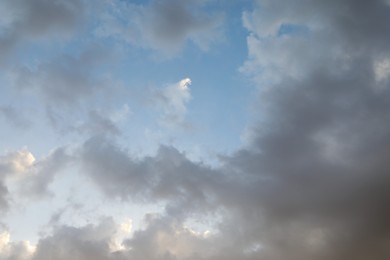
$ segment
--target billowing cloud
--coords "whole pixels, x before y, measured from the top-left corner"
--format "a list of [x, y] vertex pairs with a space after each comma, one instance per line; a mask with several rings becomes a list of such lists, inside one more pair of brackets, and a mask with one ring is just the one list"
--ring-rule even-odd
[[[389, 202], [390, 194], [385, 187], [389, 184], [385, 154], [389, 153], [388, 146], [389, 134], [388, 112], [390, 108], [388, 81], [379, 83], [378, 77], [385, 79], [386, 61], [376, 61], [388, 53], [388, 37], [382, 34], [388, 30], [389, 10], [384, 1], [332, 1], [322, 2], [294, 1], [288, 4], [281, 1], [258, 1], [259, 7], [252, 13], [245, 16], [246, 25], [252, 33], [248, 40], [250, 59], [242, 69], [253, 76], [260, 89], [260, 107], [261, 125], [255, 127], [256, 136], [250, 148], [238, 152], [229, 160], [232, 166], [258, 180], [252, 207], [258, 208], [265, 225], [257, 226], [262, 247], [258, 254], [268, 259], [366, 259], [373, 256], [377, 259], [386, 259], [389, 255], [386, 244], [390, 235], [386, 220], [390, 214], [385, 205]], [[287, 33], [281, 34], [282, 26], [297, 25], [307, 28], [307, 32], [300, 34], [290, 28]]]
[[[85, 145], [83, 161], [95, 166], [90, 157], [100, 150], [101, 154], [94, 162], [107, 162], [86, 172], [95, 173], [90, 177], [98, 181], [100, 187], [111, 195], [122, 196], [126, 194], [167, 201], [166, 216], [173, 219], [185, 219], [195, 212], [224, 212], [221, 222], [216, 226], [220, 236], [212, 244], [221, 251], [198, 256], [202, 259], [311, 259], [328, 260], [373, 258], [382, 260], [389, 258], [388, 243], [390, 232], [388, 228], [390, 194], [387, 188], [390, 183], [388, 162], [390, 131], [388, 116], [390, 109], [386, 62], [380, 59], [387, 51], [387, 36], [376, 34], [374, 28], [385, 33], [389, 18], [382, 13], [390, 11], [384, 1], [363, 2], [339, 1], [315, 2], [295, 1], [288, 5], [281, 1], [258, 1], [260, 6], [245, 16], [246, 26], [252, 33], [248, 40], [250, 58], [242, 70], [252, 75], [259, 88], [261, 125], [254, 126], [254, 136], [249, 146], [225, 158], [222, 167], [213, 170], [191, 162], [176, 151], [162, 149], [153, 157], [136, 162], [120, 149], [94, 141]], [[145, 246], [144, 252], [151, 252], [151, 242], [160, 243], [154, 235], [146, 233], [134, 245]], [[118, 172], [110, 177], [97, 172], [104, 166], [112, 165], [102, 172]], [[187, 259], [171, 252], [159, 258]], [[106, 157], [116, 153], [121, 160]], [[151, 259], [160, 259], [154, 255], [146, 255]], [[157, 232], [162, 232], [166, 226], [160, 226]], [[306, 28], [302, 34], [296, 27]], [[94, 148], [87, 149], [92, 143]]]
[[184, 1], [172, 0], [154, 0], [147, 4], [137, 4], [114, 2], [110, 3], [112, 10], [102, 16], [103, 25], [96, 30], [98, 36], [111, 36], [120, 38], [134, 45], [159, 51], [165, 55], [170, 56], [179, 51], [188, 40], [198, 45], [202, 49], [207, 50], [212, 43], [220, 41], [222, 36], [221, 29], [223, 17], [220, 13], [210, 13], [202, 8], [209, 1], [199, 0]]
[[[27, 152], [3, 158], [0, 164], [3, 173], [32, 171], [31, 183], [36, 183], [37, 190], [46, 190], [59, 171], [71, 162], [82, 177], [87, 177], [108, 200], [154, 205], [159, 204], [159, 212], [145, 214], [143, 227], [134, 227], [131, 235], [117, 238], [122, 226], [109, 217], [98, 223], [75, 227], [55, 224], [51, 233], [41, 237], [28, 259], [91, 259], [210, 260], [262, 259], [271, 260], [324, 260], [365, 259], [389, 260], [390, 220], [390, 180], [389, 169], [390, 139], [389, 36], [390, 12], [388, 1], [344, 1], [273, 0], [257, 0], [253, 11], [244, 14], [244, 24], [249, 31], [248, 42], [249, 57], [241, 69], [251, 77], [258, 88], [256, 123], [252, 125], [252, 135], [247, 145], [226, 156], [221, 157], [219, 166], [214, 167], [189, 160], [185, 153], [172, 146], [161, 146], [155, 154], [142, 157], [134, 156], [125, 142], [102, 135], [89, 138], [74, 149], [58, 148], [46, 158], [33, 163]], [[189, 99], [189, 78], [156, 91], [154, 98], [160, 102], [165, 117], [184, 119]], [[154, 27], [147, 28], [149, 16], [153, 14], [164, 30], [164, 22], [178, 30], [178, 42], [185, 39], [182, 32], [164, 19], [170, 18], [163, 15], [201, 2], [157, 1], [145, 6], [130, 6], [146, 16], [139, 20], [145, 34], [152, 33]], [[7, 230], [0, 235], [0, 248], [11, 247]], [[7, 201], [7, 190], [4, 184], [0, 190], [0, 200]], [[11, 252], [18, 252], [9, 249], [5, 255], [10, 259]], [[207, 227], [197, 230], [190, 225]], [[186, 25], [184, 32], [193, 27]]]
[[3, 228], [0, 231], [0, 256], [2, 259], [17, 260], [30, 260], [35, 248], [29, 241], [17, 242], [11, 242], [10, 239], [10, 235], [9, 231], [5, 228], [1, 227]]

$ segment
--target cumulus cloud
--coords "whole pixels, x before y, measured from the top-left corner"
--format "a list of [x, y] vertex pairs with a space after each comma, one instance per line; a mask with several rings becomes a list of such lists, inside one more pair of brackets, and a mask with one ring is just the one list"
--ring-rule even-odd
[[[390, 235], [385, 218], [390, 214], [386, 208], [390, 195], [384, 187], [389, 184], [386, 159], [390, 126], [387, 119], [389, 90], [387, 81], [378, 92], [378, 75], [386, 75], [386, 61], [377, 62], [378, 57], [387, 56], [389, 39], [383, 33], [389, 29], [389, 10], [384, 1], [328, 1], [324, 2], [294, 1], [288, 4], [281, 1], [257, 1], [259, 7], [244, 17], [247, 28], [252, 32], [247, 41], [251, 57], [242, 69], [253, 76], [260, 89], [260, 113], [262, 124], [255, 127], [256, 136], [250, 148], [238, 152], [230, 158], [230, 164], [237, 169], [259, 179], [256, 183], [258, 190], [253, 190], [256, 200], [251, 206], [259, 208], [265, 225], [257, 226], [262, 247], [258, 254], [268, 259], [366, 259], [372, 257], [385, 260], [389, 255], [386, 244]], [[278, 33], [284, 24], [297, 24], [308, 28], [308, 34], [296, 34], [292, 29], [287, 36]]]
[[[389, 260], [390, 218], [389, 163], [390, 145], [388, 61], [390, 10], [386, 1], [359, 1], [345, 0], [317, 1], [295, 0], [288, 2], [280, 0], [257, 0], [254, 10], [244, 15], [244, 24], [250, 32], [248, 39], [249, 58], [241, 69], [253, 78], [259, 92], [258, 113], [260, 124], [253, 125], [252, 138], [249, 144], [230, 155], [221, 158], [221, 166], [212, 168], [199, 162], [192, 162], [185, 154], [170, 146], [161, 146], [156, 154], [140, 158], [131, 154], [124, 145], [104, 137], [90, 138], [73, 151], [72, 156], [60, 149], [51, 156], [55, 165], [70, 160], [80, 167], [80, 173], [86, 176], [110, 199], [119, 198], [126, 202], [159, 203], [164, 206], [161, 213], [145, 215], [146, 228], [136, 230], [119, 247], [115, 237], [120, 227], [109, 217], [98, 224], [81, 227], [56, 226], [51, 235], [41, 238], [30, 259], [133, 259], [234, 260], [238, 259], [297, 260], [322, 260], [365, 259]], [[159, 91], [156, 96], [167, 109], [166, 115], [184, 113], [190, 96], [187, 79]], [[184, 226], [187, 221], [203, 217], [213, 219], [211, 236]], [[44, 188], [52, 180], [57, 168], [48, 165], [43, 178]], [[4, 163], [4, 172], [15, 171], [20, 168]]]
[[136, 4], [116, 2], [110, 3], [111, 7], [111, 13], [105, 13], [102, 17], [103, 25], [96, 30], [97, 35], [105, 37], [110, 36], [121, 38], [130, 43], [141, 47], [156, 50], [166, 55], [170, 56], [179, 51], [186, 42], [190, 41], [194, 43], [204, 50], [207, 50], [212, 43], [219, 41], [222, 36], [221, 29], [223, 17], [220, 13], [211, 13], [202, 8], [209, 1], [199, 0], [184, 1], [172, 0], [154, 0], [147, 4]]
[[10, 199], [8, 187], [6, 186], [6, 182], [8, 178], [24, 174], [34, 165], [35, 159], [31, 152], [25, 148], [15, 152], [11, 152], [4, 155], [0, 156], [0, 207], [3, 211], [8, 209], [10, 203]]
[[[192, 162], [173, 148], [163, 148], [156, 155], [138, 161], [130, 158], [127, 152], [101, 141], [91, 140], [84, 145], [82, 161], [92, 168], [85, 170], [107, 195], [127, 198], [141, 196], [151, 201], [158, 199], [166, 202], [165, 217], [182, 221], [196, 212], [200, 214], [221, 211], [225, 214], [216, 226], [218, 237], [211, 242], [219, 250], [207, 254], [207, 245], [203, 245], [199, 259], [308, 259], [331, 260], [373, 258], [383, 260], [389, 257], [388, 243], [390, 232], [388, 227], [390, 194], [387, 188], [390, 183], [388, 162], [390, 131], [388, 116], [390, 109], [388, 84], [385, 75], [387, 61], [379, 59], [388, 52], [387, 30], [389, 9], [385, 1], [340, 1], [312, 2], [296, 0], [288, 4], [282, 1], [259, 1], [254, 11], [245, 15], [245, 23], [251, 34], [248, 39], [250, 58], [241, 70], [252, 75], [259, 88], [259, 113], [261, 124], [253, 127], [254, 136], [250, 145], [225, 158], [221, 167], [214, 170]], [[134, 247], [145, 246], [142, 252], [152, 252], [147, 256], [151, 259], [191, 259], [190, 255], [182, 256], [171, 252], [155, 256], [151, 248], [159, 242], [157, 233], [165, 230], [167, 226], [159, 226], [156, 232], [139, 233], [139, 242], [129, 243]], [[287, 24], [299, 25], [308, 29], [306, 33], [298, 33], [292, 29], [280, 33], [281, 27]], [[117, 173], [109, 177], [104, 172]]]
[[35, 247], [31, 245], [29, 241], [15, 242], [11, 242], [10, 239], [10, 235], [9, 231], [5, 228], [1, 228], [4, 230], [1, 230], [0, 235], [0, 256], [2, 259], [13, 260], [30, 260], [33, 252], [34, 252]]

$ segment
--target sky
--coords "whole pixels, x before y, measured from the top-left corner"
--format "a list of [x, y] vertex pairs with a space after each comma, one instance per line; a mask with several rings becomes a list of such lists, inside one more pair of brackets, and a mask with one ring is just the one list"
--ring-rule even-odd
[[390, 257], [390, 1], [386, 0], [123, 0], [0, 0], [0, 259], [11, 260], [277, 260], [386, 260]]

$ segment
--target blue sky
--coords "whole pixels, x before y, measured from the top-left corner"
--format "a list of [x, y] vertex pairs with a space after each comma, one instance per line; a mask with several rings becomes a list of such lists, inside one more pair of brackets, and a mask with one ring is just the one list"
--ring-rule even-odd
[[0, 259], [15, 260], [109, 259], [156, 260], [226, 260], [245, 259], [288, 260], [389, 259], [389, 180], [388, 173], [390, 90], [390, 6], [387, 0], [360, 1], [348, 0], [313, 1], [251, 0], [146, 0], [142, 1], [106, 0], [2, 0], [0, 7]]

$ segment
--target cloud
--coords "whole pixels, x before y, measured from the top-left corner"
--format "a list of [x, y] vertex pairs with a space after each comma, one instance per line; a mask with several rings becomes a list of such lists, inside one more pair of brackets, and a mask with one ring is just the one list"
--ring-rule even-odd
[[10, 234], [7, 229], [3, 229], [0, 233], [0, 256], [2, 259], [13, 260], [30, 260], [33, 252], [35, 248], [31, 245], [29, 241], [17, 242], [11, 242], [10, 239]]
[[161, 120], [161, 123], [166, 126], [181, 127], [188, 127], [188, 124], [185, 120], [185, 116], [187, 112], [187, 103], [191, 100], [190, 86], [192, 82], [190, 78], [185, 78], [178, 82], [167, 86], [165, 88], [153, 90], [152, 93], [152, 102], [158, 106], [160, 106], [163, 113]]
[[223, 20], [223, 16], [219, 13], [211, 13], [207, 11], [202, 7], [209, 1], [197, 0], [186, 1], [170, 0], [154, 0], [146, 5], [115, 2], [110, 3], [111, 11], [102, 15], [103, 25], [95, 32], [100, 36], [107, 37], [111, 36], [122, 39], [134, 45], [141, 47], [158, 51], [164, 55], [171, 56], [181, 50], [186, 42], [193, 42], [203, 50], [207, 50], [212, 43], [220, 41], [222, 36], [221, 29]]
[[25, 128], [29, 126], [30, 126], [31, 122], [26, 118], [25, 118], [23, 114], [18, 111], [17, 109], [12, 106], [0, 106], [0, 114], [5, 120], [7, 122], [13, 126], [17, 128]]
[[[97, 45], [89, 45], [76, 55], [64, 54], [46, 60], [40, 61], [33, 65], [29, 64], [11, 68], [6, 71], [10, 88], [22, 97], [37, 103], [39, 117], [43, 113], [52, 128], [64, 134], [72, 134], [76, 133], [83, 134], [110, 134], [119, 135], [119, 130], [117, 124], [124, 120], [129, 109], [124, 107], [122, 112], [113, 110], [112, 101], [119, 94], [122, 87], [121, 83], [113, 78], [109, 73], [101, 73], [102, 69], [116, 59], [114, 52]], [[12, 114], [18, 116], [15, 110], [5, 108], [0, 110], [0, 115], [2, 114], [13, 124], [23, 124], [22, 116], [9, 118]], [[118, 115], [110, 115], [106, 110]], [[100, 100], [97, 106], [95, 100]]]
[[0, 7], [0, 13], [2, 18], [0, 20], [0, 57], [6, 57], [18, 46], [30, 41], [56, 36], [63, 37], [71, 34], [78, 29], [84, 18], [85, 6], [83, 0], [58, 1], [36, 0], [6, 0], [1, 2]]
[[[390, 212], [387, 206], [390, 202], [388, 164], [390, 126], [387, 115], [390, 110], [388, 83], [378, 82], [378, 71], [386, 69], [386, 61], [379, 61], [388, 51], [386, 30], [389, 10], [384, 1], [328, 1], [324, 3], [297, 0], [287, 4], [282, 1], [258, 1], [259, 5], [251, 14], [247, 14], [245, 23], [251, 34], [248, 39], [250, 57], [242, 70], [252, 76], [259, 89], [259, 115], [261, 124], [253, 126], [253, 138], [249, 145], [224, 158], [221, 168], [213, 169], [192, 162], [174, 148], [162, 147], [155, 156], [134, 160], [126, 151], [104, 141], [91, 140], [84, 144], [82, 162], [89, 167], [84, 170], [108, 196], [128, 199], [140, 196], [148, 201], [165, 201], [166, 205], [163, 217], [180, 222], [195, 214], [225, 213], [216, 225], [217, 237], [212, 242], [217, 251], [202, 254], [199, 259], [307, 259], [314, 260], [362, 259], [373, 258], [383, 260], [389, 258], [388, 243], [390, 233], [388, 222]], [[135, 236], [132, 246], [142, 248], [136, 257], [146, 257], [152, 259], [191, 259], [191, 255], [175, 255], [174, 250], [155, 256], [153, 249], [165, 243], [158, 239], [167, 227], [162, 225]], [[309, 28], [307, 33], [278, 33], [282, 24], [296, 24]], [[116, 173], [110, 176], [102, 175], [106, 172]], [[194, 242], [187, 252], [196, 247]], [[207, 244], [203, 248], [207, 252]]]
[[[251, 34], [248, 39], [250, 58], [242, 70], [253, 76], [254, 80], [259, 87], [261, 124], [254, 127], [255, 137], [250, 147], [237, 152], [229, 161], [230, 166], [256, 179], [253, 189], [246, 190], [254, 192], [247, 201], [248, 205], [259, 210], [263, 224], [251, 227], [259, 233], [257, 238], [263, 248], [257, 254], [267, 259], [366, 259], [373, 256], [377, 259], [385, 259], [390, 255], [385, 245], [390, 237], [386, 219], [390, 213], [385, 206], [389, 201], [390, 194], [385, 188], [390, 182], [386, 170], [389, 166], [384, 158], [389, 153], [388, 145], [390, 125], [387, 118], [389, 90], [388, 83], [378, 83], [378, 74], [386, 68], [385, 61], [376, 62], [378, 58], [388, 53], [388, 38], [382, 32], [387, 31], [389, 10], [384, 1], [329, 1], [325, 2], [295, 1], [287, 4], [281, 1], [258, 1], [259, 7], [250, 14], [245, 15], [245, 23]], [[281, 37], [278, 32], [283, 24], [298, 24], [309, 28], [308, 34], [292, 34]]]
[[38, 243], [34, 254], [31, 259], [34, 260], [47, 260], [51, 259], [62, 260], [74, 258], [89, 260], [90, 259], [102, 260], [111, 259], [109, 256], [110, 252], [110, 241], [116, 231], [116, 226], [112, 219], [108, 218], [103, 220], [97, 225], [89, 225], [79, 228], [67, 226], [61, 226], [55, 229], [52, 235], [42, 239]]
[[47, 156], [35, 162], [33, 166], [29, 170], [29, 175], [24, 179], [20, 188], [23, 195], [32, 198], [41, 198], [51, 194], [52, 193], [49, 188], [49, 186], [53, 181], [57, 175], [59, 173], [66, 168], [71, 161], [72, 157], [68, 154], [67, 147], [60, 147], [50, 152]]
[[19, 151], [7, 153], [7, 154], [0, 157], [0, 171], [2, 176], [21, 174], [27, 171], [33, 165], [35, 161], [35, 157], [33, 155], [27, 148], [24, 148], [20, 150]]
[[131, 115], [130, 107], [125, 103], [121, 108], [115, 110], [109, 111], [105, 110], [103, 111], [95, 110], [89, 111], [88, 115], [86, 120], [75, 126], [73, 130], [81, 134], [84, 134], [89, 137], [92, 136], [118, 136], [122, 134], [122, 133], [119, 127], [120, 124], [126, 122], [127, 118]]
[[[249, 56], [241, 70], [251, 77], [258, 88], [257, 124], [252, 125], [252, 137], [247, 146], [221, 158], [220, 166], [214, 168], [191, 160], [182, 152], [171, 146], [161, 146], [156, 154], [140, 158], [131, 154], [124, 143], [103, 136], [90, 138], [72, 151], [60, 147], [41, 162], [34, 162], [32, 167], [42, 174], [34, 174], [39, 190], [45, 190], [57, 172], [71, 162], [109, 199], [120, 199], [126, 202], [163, 205], [161, 213], [145, 215], [145, 228], [134, 229], [133, 236], [126, 239], [118, 247], [117, 234], [121, 227], [109, 218], [83, 227], [55, 226], [51, 234], [39, 240], [31, 259], [132, 259], [231, 260], [235, 259], [300, 260], [322, 260], [365, 259], [389, 260], [390, 217], [389, 164], [390, 145], [388, 61], [389, 49], [387, 30], [390, 23], [390, 10], [386, 1], [317, 1], [295, 0], [287, 3], [281, 0], [259, 1], [253, 11], [245, 14], [244, 23], [249, 32], [248, 42]], [[156, 91], [155, 97], [164, 109], [165, 116], [176, 115], [183, 119], [190, 96], [188, 87], [189, 79]], [[26, 154], [10, 157], [19, 158], [17, 166], [3, 159], [2, 172], [17, 172], [31, 167]], [[211, 236], [185, 226], [191, 220], [211, 219]], [[305, 28], [304, 34], [290, 28]], [[171, 1], [180, 7], [186, 4]], [[155, 2], [163, 5], [169, 2]]]
[[15, 152], [11, 152], [4, 155], [0, 156], [0, 208], [4, 211], [8, 210], [11, 198], [10, 197], [8, 188], [6, 182], [9, 178], [14, 177], [20, 177], [18, 176], [24, 174], [34, 165], [35, 159], [31, 152], [25, 148]]
[[103, 60], [106, 61], [104, 55], [99, 54], [99, 50], [93, 47], [86, 50], [76, 57], [64, 54], [47, 61], [41, 62], [34, 66], [22, 66], [13, 69], [8, 72], [11, 86], [15, 89], [29, 93], [36, 94], [43, 99], [45, 103], [54, 107], [67, 107], [76, 105], [82, 100], [93, 96], [99, 90], [101, 90], [104, 79], [95, 74], [95, 71]]

